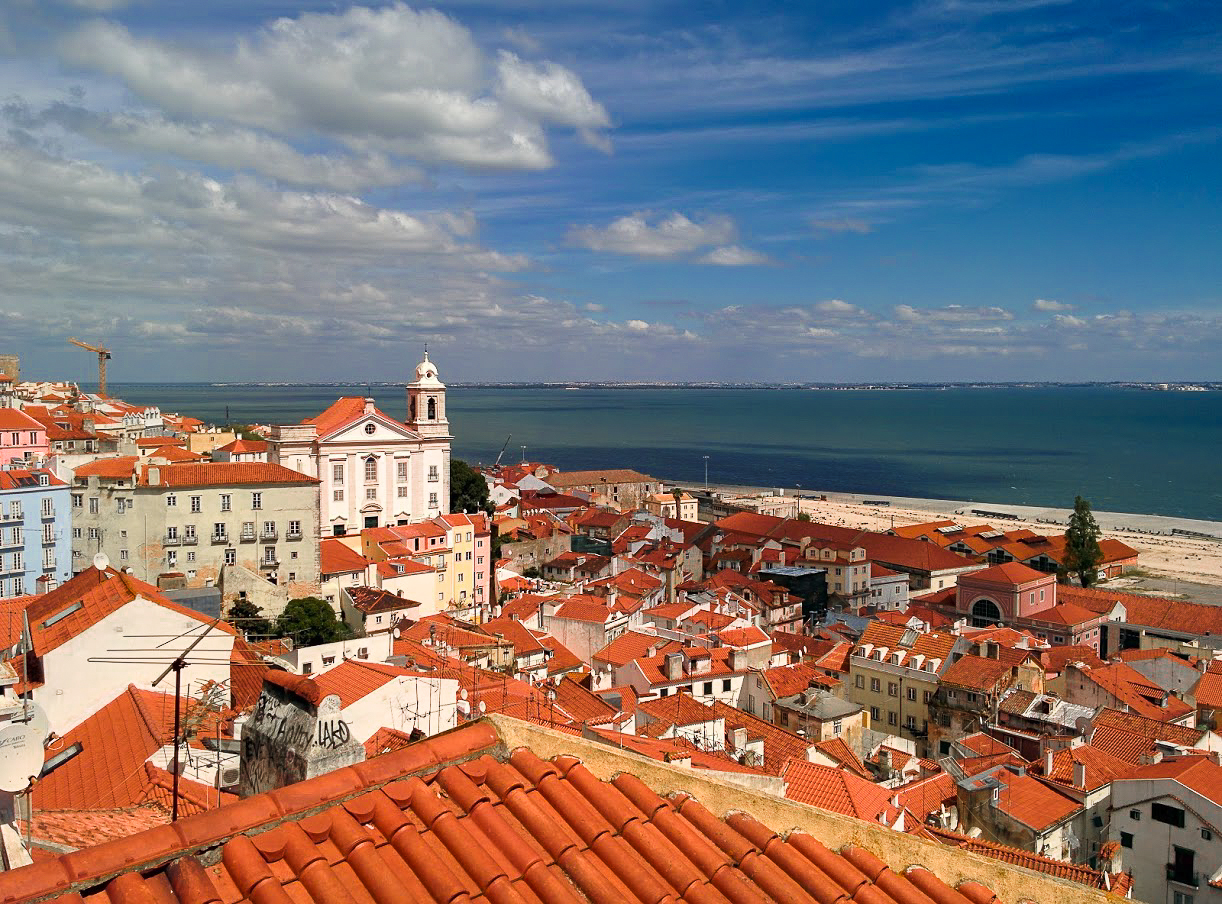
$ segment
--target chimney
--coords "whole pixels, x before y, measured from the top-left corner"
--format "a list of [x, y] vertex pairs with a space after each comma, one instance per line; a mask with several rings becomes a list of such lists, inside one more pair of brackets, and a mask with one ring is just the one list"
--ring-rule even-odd
[[735, 672], [740, 672], [746, 670], [746, 652], [741, 649], [734, 649], [730, 650], [729, 663], [731, 670]]
[[375, 406], [375, 399], [366, 397], [364, 400], [363, 414], [370, 414], [374, 412]]
[[664, 672], [666, 679], [671, 681], [680, 679], [683, 674], [683, 663], [684, 657], [681, 652], [673, 652], [666, 655], [664, 663]]
[[1050, 746], [1046, 746], [1044, 753], [1044, 765], [1043, 769], [1045, 778], [1051, 776], [1053, 769], [1054, 750]]
[[150, 466], [147, 470], [147, 484], [150, 486], [160, 486], [160, 467]]
[[745, 727], [738, 727], [732, 729], [727, 732], [727, 746], [732, 751], [741, 752], [745, 751], [747, 740], [747, 731]]
[[1085, 788], [1086, 782], [1086, 764], [1075, 759], [1073, 773], [1073, 783], [1076, 788]]

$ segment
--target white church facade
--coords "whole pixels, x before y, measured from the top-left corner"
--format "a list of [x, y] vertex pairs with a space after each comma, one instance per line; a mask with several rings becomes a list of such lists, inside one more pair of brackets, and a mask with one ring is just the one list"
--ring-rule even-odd
[[297, 425], [273, 427], [269, 441], [269, 460], [291, 469], [320, 479], [319, 536], [337, 536], [371, 527], [401, 525], [449, 513], [449, 474], [452, 438], [446, 413], [445, 388], [427, 354], [415, 371], [416, 380], [406, 386], [407, 420], [400, 422], [378, 409], [371, 398], [342, 397], [322, 413]]

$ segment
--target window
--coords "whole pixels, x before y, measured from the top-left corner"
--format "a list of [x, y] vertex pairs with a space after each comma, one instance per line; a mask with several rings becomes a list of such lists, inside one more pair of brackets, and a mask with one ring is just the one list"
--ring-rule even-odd
[[1129, 812], [1129, 818], [1134, 821], [1140, 821], [1142, 815], [1140, 809], [1131, 809]]
[[168, 494], [165, 498], [167, 507], [176, 507], [177, 503], [177, 498], [175, 494]]
[[89, 502], [89, 514], [97, 514], [99, 511], [99, 497], [90, 497]]
[[367, 482], [376, 482], [377, 478], [377, 459], [370, 457], [364, 461], [364, 480]]
[[927, 690], [923, 692], [923, 702], [926, 704], [930, 703], [933, 695], [933, 691]]
[[898, 696], [898, 684], [894, 682], [888, 682], [888, 688], [887, 690], [888, 696], [894, 697]]
[[73, 493], [71, 497], [72, 501], [72, 508], [83, 508], [83, 494], [77, 494]]
[[274, 537], [276, 534], [276, 524], [272, 521], [265, 521], [263, 524], [263, 535], [266, 537]]
[[333, 492], [333, 501], [338, 502], [342, 502], [344, 499], [344, 489], [334, 489]]
[[1211, 830], [1206, 828], [1201, 828], [1200, 832], [1202, 840], [1208, 841], [1212, 840], [1212, 834]]
[[307, 675], [313, 672], [313, 662], [307, 662], [303, 664], [302, 670], [303, 674]]
[[196, 537], [196, 528], [194, 524], [189, 524], [184, 527], [184, 540], [191, 542], [195, 541]]
[[713, 682], [709, 681], [703, 682], [703, 694], [708, 695], [712, 695], [713, 691]]
[[224, 522], [214, 523], [213, 538], [225, 538], [227, 534], [227, 526]]
[[399, 481], [406, 481], [408, 478], [408, 461], [398, 461], [396, 464], [396, 476]]
[[82, 539], [82, 529], [78, 527], [72, 528], [72, 535], [73, 539]]
[[731, 691], [732, 683], [731, 679], [723, 679], [722, 686], [722, 692], [727, 692]]
[[177, 565], [177, 550], [168, 550], [166, 553], [167, 566], [172, 567]]
[[231, 494], [220, 494], [220, 510], [223, 512], [227, 512], [231, 510]]
[[178, 534], [178, 526], [170, 526], [165, 530], [167, 531], [166, 536], [167, 541], [176, 541], [179, 539]]
[[428, 482], [437, 482], [439, 479], [439, 470], [437, 465], [430, 465], [428, 472]]
[[332, 466], [332, 479], [334, 483], [344, 483], [344, 465], [341, 463], [334, 463]]
[[89, 527], [88, 530], [88, 539], [93, 540], [97, 540], [99, 537], [99, 529], [95, 527]]
[[893, 726], [897, 725], [897, 715], [895, 711], [888, 710], [888, 725]]
[[879, 678], [870, 678], [870, 690], [876, 693], [880, 691], [881, 687], [881, 683]]
[[1156, 802], [1152, 804], [1151, 813], [1151, 818], [1155, 821], [1181, 828], [1185, 827], [1185, 814], [1183, 809]]
[[23, 571], [24, 569], [23, 552], [17, 551], [12, 554], [12, 571]]
[[193, 513], [199, 513], [202, 509], [202, 497], [197, 495], [189, 496], [190, 506], [190, 511]]
[[865, 682], [864, 675], [858, 674], [855, 678], [855, 686], [858, 688], [864, 688]]
[[186, 556], [186, 561], [189, 563], [194, 563], [196, 560], [196, 553], [193, 551], [187, 551]]
[[430, 493], [429, 497], [428, 508], [438, 508], [438, 493]]
[[368, 487], [365, 491], [365, 498], [369, 501], [375, 501], [378, 495], [378, 491], [377, 487]]
[[[41, 514], [45, 517], [50, 517], [53, 513], [53, 502], [51, 498], [47, 497], [42, 499], [41, 504]], [[122, 503], [123, 499], [119, 501]]]
[[236, 565], [236, 550], [228, 547], [224, 552], [224, 564], [231, 566]]
[[870, 710], [871, 721], [877, 721], [880, 717], [880, 711], [878, 707], [872, 706], [871, 705]]
[[13, 579], [13, 591], [16, 596], [24, 595], [24, 576], [18, 576]]
[[917, 693], [916, 688], [909, 686], [906, 690], [906, 696], [909, 701], [915, 702], [917, 698]]
[[128, 549], [120, 549], [120, 557], [121, 561], [128, 561]]
[[291, 536], [301, 536], [301, 522], [298, 520], [289, 520], [288, 533]]
[[1173, 904], [1194, 904], [1194, 895], [1189, 894], [1178, 891], [1173, 891]]
[[842, 720], [837, 719], [833, 721], [833, 734], [838, 737], [842, 731]]
[[252, 509], [257, 510], [262, 508], [262, 492], [252, 492], [252, 501], [251, 505]]
[[916, 731], [916, 717], [912, 715], [908, 715], [905, 719], [905, 727], [912, 731]]

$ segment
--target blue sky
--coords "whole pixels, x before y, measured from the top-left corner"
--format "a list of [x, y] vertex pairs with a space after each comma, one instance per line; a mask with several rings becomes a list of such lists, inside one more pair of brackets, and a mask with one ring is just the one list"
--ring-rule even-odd
[[1216, 4], [968, 0], [899, 4], [453, 2], [431, 7], [244, 0], [11, 0], [0, 9], [0, 324], [29, 375], [89, 378], [90, 356], [65, 344], [69, 335], [110, 344], [114, 380], [402, 379], [427, 341], [446, 379], [883, 380], [1222, 379], [1222, 12]]

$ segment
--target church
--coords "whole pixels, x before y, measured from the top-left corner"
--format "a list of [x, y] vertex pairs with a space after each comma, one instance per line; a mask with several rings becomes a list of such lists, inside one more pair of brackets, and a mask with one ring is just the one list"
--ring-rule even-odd
[[269, 439], [269, 460], [320, 480], [319, 536], [339, 536], [371, 527], [402, 525], [449, 512], [449, 471], [452, 439], [446, 414], [446, 388], [427, 352], [415, 371], [415, 381], [406, 386], [407, 421], [399, 421], [378, 409], [371, 398], [342, 397], [323, 412], [296, 425], [274, 426]]

